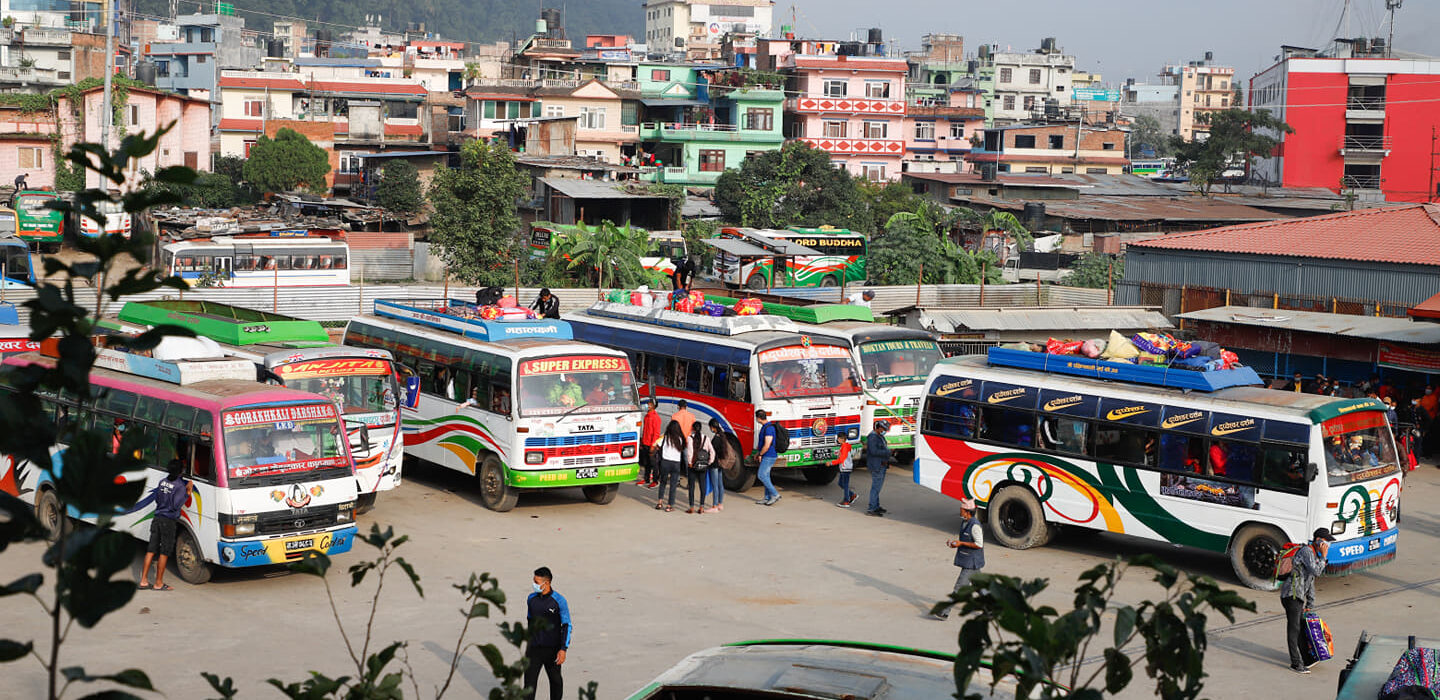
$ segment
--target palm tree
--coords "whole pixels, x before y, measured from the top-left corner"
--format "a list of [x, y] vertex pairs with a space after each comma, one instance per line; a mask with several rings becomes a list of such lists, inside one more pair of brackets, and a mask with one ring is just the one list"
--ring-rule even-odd
[[992, 208], [983, 215], [973, 209], [961, 207], [955, 210], [964, 224], [978, 229], [982, 232], [1001, 231], [1014, 238], [1020, 251], [1027, 251], [1032, 249], [1034, 240], [1033, 235], [1012, 213]]
[[649, 243], [648, 231], [634, 228], [628, 223], [623, 228], [607, 220], [594, 229], [587, 228], [582, 225], [565, 241], [570, 269], [583, 265], [588, 269], [598, 271], [599, 288], [604, 290], [608, 279], [626, 285], [645, 276], [639, 261]]

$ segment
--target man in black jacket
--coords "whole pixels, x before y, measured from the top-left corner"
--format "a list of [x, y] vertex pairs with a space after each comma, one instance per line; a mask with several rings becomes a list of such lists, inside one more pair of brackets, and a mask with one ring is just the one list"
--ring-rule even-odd
[[558, 298], [547, 288], [542, 288], [531, 308], [542, 318], [553, 319], [560, 319], [560, 308]]
[[561, 667], [565, 661], [572, 630], [568, 604], [564, 597], [552, 589], [553, 574], [547, 567], [542, 566], [534, 571], [533, 591], [527, 600], [527, 618], [529, 636], [526, 651], [527, 662], [524, 678], [524, 686], [527, 700], [535, 700], [539, 671], [544, 668], [548, 681], [551, 700], [561, 700], [563, 693], [563, 683]]

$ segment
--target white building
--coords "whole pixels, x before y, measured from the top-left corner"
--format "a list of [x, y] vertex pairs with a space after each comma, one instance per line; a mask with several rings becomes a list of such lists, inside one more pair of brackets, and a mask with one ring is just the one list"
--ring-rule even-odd
[[980, 52], [982, 84], [989, 88], [991, 97], [987, 112], [988, 121], [993, 126], [1002, 126], [1029, 121], [1036, 112], [1043, 111], [1050, 100], [1062, 109], [1071, 105], [1075, 57], [1061, 52], [1054, 39], [1048, 38], [1042, 42], [1041, 48], [1031, 52], [999, 52], [988, 46], [982, 46]]
[[774, 0], [645, 0], [645, 41], [652, 51], [659, 53], [683, 53], [692, 58], [719, 58], [722, 39], [728, 34], [736, 34], [769, 37], [772, 32]]

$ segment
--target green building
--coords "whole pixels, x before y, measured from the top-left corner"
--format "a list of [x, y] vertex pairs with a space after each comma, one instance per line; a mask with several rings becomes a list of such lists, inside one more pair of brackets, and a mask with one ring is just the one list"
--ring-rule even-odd
[[[688, 185], [713, 185], [724, 170], [739, 167], [748, 154], [779, 149], [784, 141], [782, 126], [784, 93], [778, 84], [729, 86], [728, 72], [714, 65], [694, 64], [646, 64], [639, 65], [638, 77], [645, 114], [640, 127], [642, 179], [654, 182]], [[710, 82], [715, 75], [727, 76], [716, 84]]]

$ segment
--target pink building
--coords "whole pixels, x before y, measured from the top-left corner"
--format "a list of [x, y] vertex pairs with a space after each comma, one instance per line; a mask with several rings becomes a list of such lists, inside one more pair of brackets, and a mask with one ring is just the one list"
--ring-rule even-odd
[[913, 100], [907, 107], [903, 130], [905, 138], [904, 171], [909, 172], [934, 173], [958, 173], [964, 171], [964, 156], [970, 152], [973, 146], [971, 138], [979, 139], [985, 122], [984, 93], [974, 88], [957, 88], [949, 91], [947, 102], [940, 103], [935, 99]]
[[905, 81], [908, 65], [905, 59], [868, 56], [791, 54], [780, 59], [780, 68], [791, 76], [789, 89], [794, 96], [785, 102], [789, 124], [787, 136], [830, 152], [833, 160], [857, 176], [876, 181], [891, 181], [899, 178], [906, 149], [905, 120], [906, 116]]

